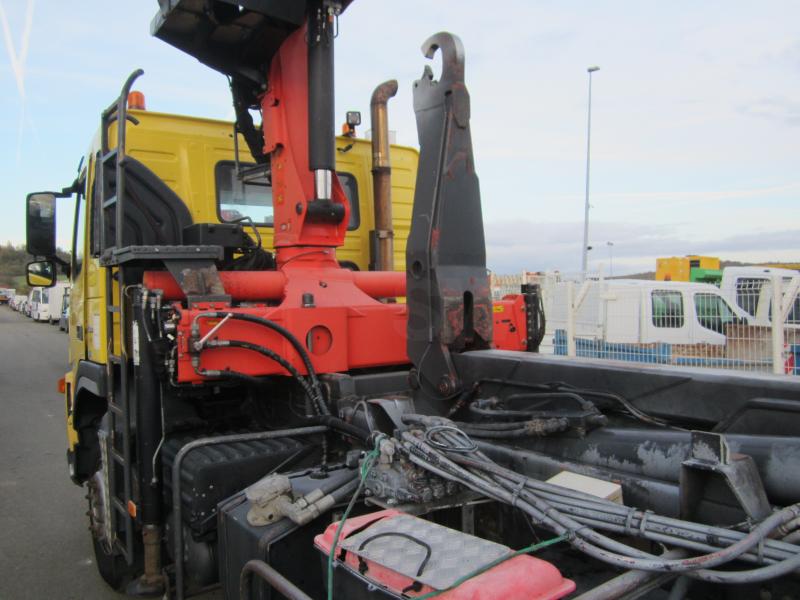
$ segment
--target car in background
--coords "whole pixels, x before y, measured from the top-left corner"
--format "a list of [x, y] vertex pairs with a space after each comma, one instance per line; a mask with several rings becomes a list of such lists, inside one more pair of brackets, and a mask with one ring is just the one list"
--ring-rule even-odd
[[20, 313], [23, 303], [26, 299], [26, 295], [16, 294], [10, 303], [12, 309]]

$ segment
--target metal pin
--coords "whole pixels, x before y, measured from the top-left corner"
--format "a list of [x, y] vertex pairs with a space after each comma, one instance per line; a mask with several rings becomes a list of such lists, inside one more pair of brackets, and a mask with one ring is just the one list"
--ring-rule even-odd
[[195, 342], [194, 346], [196, 351], [200, 351], [203, 347], [208, 339], [219, 330], [220, 327], [230, 318], [231, 318], [233, 313], [229, 313], [218, 323], [202, 338], [197, 342]]

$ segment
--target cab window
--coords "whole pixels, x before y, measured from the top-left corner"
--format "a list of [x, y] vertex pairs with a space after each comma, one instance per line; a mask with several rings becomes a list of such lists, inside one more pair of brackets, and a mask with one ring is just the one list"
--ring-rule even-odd
[[737, 322], [738, 319], [728, 304], [721, 296], [710, 293], [698, 293], [694, 295], [696, 316], [701, 326], [707, 329], [723, 334], [725, 333], [725, 325], [731, 323]]
[[[257, 225], [273, 226], [274, 222], [273, 203], [271, 183], [263, 172], [250, 173], [242, 177], [237, 176], [235, 161], [219, 161], [215, 167], [216, 195], [218, 216], [221, 222], [233, 222], [249, 218]], [[348, 173], [337, 173], [351, 207], [348, 230], [358, 229], [360, 222], [358, 187], [355, 177]], [[240, 170], [246, 171], [257, 166], [253, 163], [240, 163]]]
[[735, 289], [737, 305], [752, 316], [756, 316], [761, 291], [767, 280], [762, 278], [743, 278], [736, 279]]
[[86, 221], [85, 217], [86, 207], [86, 201], [84, 193], [79, 193], [76, 198], [75, 219], [73, 234], [71, 277], [76, 280], [81, 271], [84, 260], [84, 254]]
[[684, 324], [684, 315], [683, 298], [681, 292], [662, 290], [655, 290], [651, 292], [652, 310], [652, 322], [655, 327], [664, 328], [681, 328]]

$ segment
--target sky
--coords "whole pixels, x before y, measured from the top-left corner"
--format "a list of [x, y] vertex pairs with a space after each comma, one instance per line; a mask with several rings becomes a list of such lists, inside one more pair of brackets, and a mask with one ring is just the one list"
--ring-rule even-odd
[[[481, 188], [489, 267], [499, 273], [539, 270], [577, 271], [580, 267], [586, 179], [588, 65], [599, 65], [592, 82], [590, 269], [620, 274], [655, 269], [655, 257], [700, 253], [745, 261], [800, 260], [800, 4], [795, 0], [672, 2], [649, 0], [506, 0], [490, 5], [472, 0], [358, 0], [341, 15], [336, 50], [336, 115], [360, 109], [368, 129], [369, 97], [377, 83], [396, 77], [401, 89], [390, 103], [390, 127], [401, 144], [417, 145], [411, 89], [426, 62], [419, 49], [426, 37], [443, 29], [460, 35], [466, 50], [466, 82], [471, 95], [473, 147]], [[0, 243], [24, 241], [24, 199], [27, 192], [68, 186], [99, 122], [99, 112], [113, 100], [127, 75], [138, 66], [146, 71], [137, 84], [152, 110], [227, 119], [233, 116], [225, 78], [149, 34], [150, 22], [158, 9], [157, 0], [0, 0], [0, 93], [0, 178]], [[59, 212], [61, 246], [68, 246], [70, 211], [67, 201]]]

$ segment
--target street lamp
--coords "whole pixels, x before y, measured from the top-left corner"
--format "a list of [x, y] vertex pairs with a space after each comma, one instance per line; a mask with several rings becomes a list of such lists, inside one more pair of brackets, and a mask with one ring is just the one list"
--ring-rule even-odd
[[589, 218], [589, 208], [590, 210], [589, 197], [590, 163], [591, 116], [591, 98], [592, 74], [601, 68], [595, 65], [587, 68], [587, 72], [589, 77], [588, 100], [587, 142], [586, 173], [585, 212], [582, 257], [582, 273], [584, 280], [586, 276], [588, 264], [588, 240]]
[[613, 279], [613, 249], [614, 243], [610, 241], [607, 241], [606, 243], [608, 247], [609, 251], [609, 277]]

